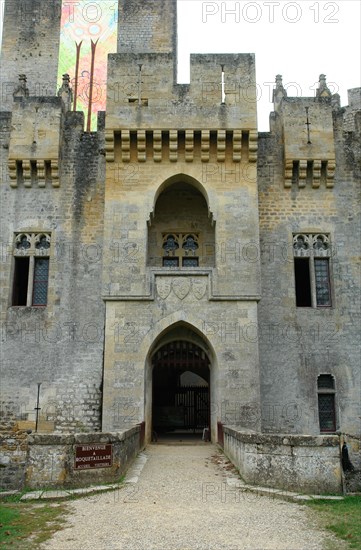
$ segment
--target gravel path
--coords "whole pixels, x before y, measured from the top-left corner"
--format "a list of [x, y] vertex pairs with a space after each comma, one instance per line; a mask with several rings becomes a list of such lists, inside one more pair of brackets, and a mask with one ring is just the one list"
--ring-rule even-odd
[[309, 550], [323, 549], [331, 537], [311, 524], [304, 506], [250, 493], [243, 492], [239, 487], [233, 468], [212, 444], [197, 445], [152, 445], [147, 448], [145, 464], [137, 483], [129, 483], [118, 490], [91, 496], [69, 503], [68, 527], [56, 533], [51, 540], [42, 545], [43, 550], [121, 550], [231, 550], [246, 549]]

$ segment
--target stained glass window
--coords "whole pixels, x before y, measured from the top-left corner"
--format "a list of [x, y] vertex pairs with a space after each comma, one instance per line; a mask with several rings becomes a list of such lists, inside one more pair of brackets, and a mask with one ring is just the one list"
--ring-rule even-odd
[[107, 55], [117, 51], [117, 37], [118, 3], [113, 0], [102, 0], [98, 2], [90, 2], [86, 0], [79, 0], [75, 2], [63, 2], [62, 12], [60, 49], [58, 71], [58, 81], [60, 86], [63, 73], [69, 73], [71, 80], [71, 85], [74, 92], [75, 88], [76, 45], [81, 43], [80, 47], [77, 102], [77, 110], [87, 112], [88, 106], [90, 83], [91, 49], [91, 39], [94, 43], [98, 40], [95, 57], [92, 117], [92, 130], [96, 129], [97, 123], [97, 111], [106, 111]]

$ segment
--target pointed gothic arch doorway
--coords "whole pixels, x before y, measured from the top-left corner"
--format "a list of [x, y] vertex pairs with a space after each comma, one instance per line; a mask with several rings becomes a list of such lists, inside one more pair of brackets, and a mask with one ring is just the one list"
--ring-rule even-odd
[[160, 437], [173, 434], [193, 434], [202, 437], [203, 430], [210, 427], [210, 361], [204, 350], [194, 343], [183, 340], [175, 340], [161, 346], [152, 356], [152, 430]]

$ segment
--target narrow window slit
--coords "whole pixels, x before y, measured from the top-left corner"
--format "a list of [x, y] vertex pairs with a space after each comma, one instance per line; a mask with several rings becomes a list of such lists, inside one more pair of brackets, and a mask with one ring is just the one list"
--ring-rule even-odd
[[295, 161], [293, 162], [292, 179], [292, 184], [294, 184], [298, 185], [299, 181], [299, 173], [300, 169], [299, 165], [299, 161]]
[[306, 180], [307, 184], [312, 185], [313, 177], [313, 161], [307, 161], [307, 167]]
[[18, 184], [24, 182], [23, 173], [23, 166], [22, 161], [17, 160], [16, 163], [16, 172], [17, 180]]
[[225, 76], [224, 65], [221, 65], [221, 103], [223, 106], [226, 102], [225, 85]]

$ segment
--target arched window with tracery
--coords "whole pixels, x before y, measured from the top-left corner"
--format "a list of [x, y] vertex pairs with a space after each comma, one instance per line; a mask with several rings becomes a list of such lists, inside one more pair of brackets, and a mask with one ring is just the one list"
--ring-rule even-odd
[[211, 267], [215, 266], [215, 231], [213, 219], [209, 212], [206, 200], [200, 191], [190, 184], [180, 181], [172, 184], [159, 195], [154, 211], [149, 222], [148, 237], [148, 266], [155, 267], [180, 268]]
[[49, 259], [50, 255], [51, 237], [50, 233], [32, 233], [16, 233], [13, 253], [14, 257], [14, 267], [11, 304], [13, 306], [41, 307], [47, 305], [48, 299]]
[[329, 236], [325, 234], [294, 234], [293, 239], [294, 271], [295, 275], [296, 303], [297, 307], [315, 307], [319, 308], [332, 306], [331, 288], [330, 267], [331, 248]]

